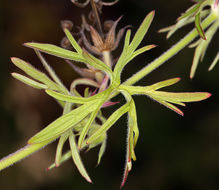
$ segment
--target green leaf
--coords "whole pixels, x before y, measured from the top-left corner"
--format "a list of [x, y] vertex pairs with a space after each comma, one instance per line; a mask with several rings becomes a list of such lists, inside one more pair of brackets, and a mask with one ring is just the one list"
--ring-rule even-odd
[[155, 12], [154, 10], [147, 15], [139, 28], [134, 36], [132, 41], [129, 46], [131, 31], [129, 30], [127, 31], [125, 39], [125, 42], [122, 54], [119, 59], [116, 65], [113, 73], [114, 75], [114, 80], [118, 83], [120, 83], [120, 76], [122, 71], [127, 63], [133, 58], [143, 52], [152, 48], [153, 46], [153, 45], [146, 48], [145, 47], [142, 49], [138, 50], [134, 53], [133, 53], [139, 45], [143, 39], [147, 32], [150, 26], [154, 16]]
[[195, 102], [204, 100], [210, 97], [211, 95], [210, 93], [202, 92], [182, 92], [184, 93], [176, 92], [170, 92], [158, 91], [154, 91], [146, 94], [156, 95], [156, 97], [158, 97], [165, 100], [165, 101], [172, 102]]
[[202, 61], [205, 55], [207, 48], [216, 32], [217, 32], [219, 26], [219, 22], [214, 22], [216, 23], [213, 23], [211, 27], [207, 30], [206, 34], [206, 38], [207, 38], [204, 42], [203, 40], [200, 42], [204, 44], [202, 48], [202, 51], [200, 59]]
[[24, 45], [31, 48], [36, 49], [45, 53], [56, 56], [62, 58], [76, 61], [83, 62], [84, 62], [84, 59], [78, 53], [68, 50], [65, 49], [54, 45], [48, 44], [40, 43], [28, 42], [30, 43], [25, 43]]
[[76, 88], [77, 85], [85, 85], [92, 86], [98, 88], [101, 86], [96, 82], [90, 79], [86, 78], [78, 78], [80, 79], [76, 79], [72, 82], [71, 87], [71, 89]]
[[151, 44], [153, 45], [148, 45], [141, 48], [137, 50], [132, 54], [131, 55], [131, 56], [128, 60], [127, 62], [129, 62], [137, 56], [145, 52], [150, 50], [151, 49], [156, 47], [156, 45]]
[[182, 116], [185, 114], [178, 108], [172, 104], [169, 103], [164, 100], [160, 99], [161, 98], [156, 98], [156, 96], [154, 97], [150, 97], [166, 107], [172, 110], [178, 114]]
[[158, 91], [149, 91], [145, 93], [147, 95], [153, 99], [157, 101], [167, 107], [179, 114], [183, 116], [183, 112], [175, 106], [169, 103], [169, 102], [180, 105], [184, 106], [186, 105], [182, 102], [194, 102], [203, 100], [208, 98], [212, 95], [209, 93], [203, 92], [199, 92], [189, 93], [191, 92], [183, 93], [177, 93]]
[[129, 28], [126, 33], [125, 39], [123, 52], [126, 52], [128, 49], [128, 47], [130, 43], [131, 31]]
[[12, 76], [17, 79], [26, 84], [34, 88], [41, 89], [46, 89], [49, 88], [45, 85], [41, 83], [35, 81], [29, 78], [17, 73], [12, 73]]
[[[68, 151], [64, 154], [63, 154], [59, 162], [59, 166], [65, 162], [66, 161], [70, 159], [72, 155], [71, 151]], [[48, 170], [50, 170], [56, 167], [56, 163], [54, 163], [50, 165], [47, 169]]]
[[135, 50], [139, 45], [143, 39], [147, 32], [151, 24], [155, 14], [155, 11], [153, 11], [149, 13], [145, 18], [141, 25], [138, 29], [134, 36], [132, 41], [130, 45], [129, 46], [129, 51], [130, 53], [134, 51], [135, 51]]
[[131, 170], [132, 166], [131, 153], [132, 151], [130, 145], [130, 136], [132, 136], [130, 128], [128, 130], [128, 135], [127, 133], [128, 138], [127, 139], [126, 152], [126, 156], [125, 167], [122, 181], [120, 186], [120, 190], [123, 187], [127, 179], [128, 175]]
[[60, 117], [50, 124], [45, 128], [31, 138], [28, 142], [29, 144], [33, 144], [42, 142], [52, 138], [56, 138], [66, 131], [72, 128], [82, 120], [90, 113], [96, 109], [96, 101], [90, 101], [83, 105]]
[[196, 47], [194, 56], [192, 65], [190, 73], [190, 78], [193, 78], [195, 74], [195, 72], [197, 68], [199, 61], [202, 61], [206, 52], [207, 48], [211, 41], [218, 28], [219, 23], [217, 22], [215, 23], [208, 29], [206, 33], [206, 38], [208, 39], [204, 40], [200, 39], [199, 43], [197, 45], [197, 47]]
[[130, 109], [128, 113], [128, 114], [130, 121], [130, 125], [132, 126], [134, 134], [133, 148], [136, 146], [139, 135], [139, 131], [138, 127], [137, 116], [135, 104], [133, 100], [132, 101], [130, 105]]
[[87, 63], [97, 69], [99, 69], [106, 72], [108, 74], [109, 74], [110, 77], [112, 77], [112, 71], [105, 63], [100, 60], [96, 58], [92, 55], [84, 51], [82, 54]]
[[87, 143], [88, 144], [90, 144], [103, 134], [106, 133], [107, 129], [108, 131], [110, 127], [124, 114], [129, 110], [129, 106], [130, 104], [129, 102], [127, 103], [114, 112], [106, 121], [102, 126], [101, 128], [96, 131], [93, 135], [88, 138]]
[[200, 21], [200, 11], [195, 17], [195, 25], [197, 30], [199, 34], [202, 39], [206, 40], [205, 34], [204, 34]]
[[90, 54], [84, 52], [81, 54], [64, 49], [54, 45], [48, 44], [39, 43], [35, 43], [31, 42], [33, 43], [25, 43], [25, 46], [36, 49], [49, 54], [62, 58], [71, 60], [76, 61], [82, 62], [90, 65], [97, 69], [99, 69], [106, 72], [111, 75], [112, 72], [111, 69], [100, 60], [96, 58]]
[[77, 149], [77, 145], [76, 144], [74, 135], [72, 131], [70, 131], [70, 135], [69, 140], [72, 156], [74, 162], [77, 168], [83, 177], [90, 183], [92, 183], [92, 182], [88, 174], [87, 173], [86, 169], [85, 169], [80, 157], [79, 153]]
[[[130, 107], [130, 109], [128, 113], [128, 126], [130, 131], [129, 132], [129, 136], [128, 141], [129, 139], [129, 144], [130, 158], [133, 158], [131, 159], [136, 160], [135, 151], [134, 153], [134, 148], [137, 142], [139, 133], [138, 129], [137, 118], [135, 104], [133, 100], [131, 100]], [[135, 134], [136, 131], [137, 134]], [[134, 131], [135, 128], [135, 132]]]
[[59, 140], [56, 151], [55, 164], [56, 168], [57, 167], [59, 166], [62, 159], [62, 151], [64, 144], [67, 140], [69, 136], [69, 132], [65, 132], [67, 133], [62, 134]]
[[180, 81], [180, 78], [176, 77], [178, 78], [174, 78], [170, 79], [155, 83], [155, 84], [145, 87], [149, 90], [155, 90], [169, 86], [170, 86]]
[[[165, 28], [161, 29], [158, 31], [159, 33], [168, 32], [166, 36], [167, 39], [169, 39], [176, 31], [185, 26], [193, 22], [194, 22], [195, 18], [193, 17], [188, 17], [178, 20], [176, 24]], [[210, 12], [210, 10], [204, 10], [200, 12], [200, 16], [201, 18], [205, 18]]]
[[11, 58], [11, 60], [16, 66], [22, 70], [27, 74], [36, 80], [37, 80], [43, 83], [50, 89], [55, 90], [59, 90], [59, 86], [52, 81], [43, 73], [36, 69], [31, 65], [24, 61], [18, 58]]
[[67, 102], [75, 103], [80, 104], [84, 104], [90, 100], [89, 98], [85, 98], [81, 97], [73, 96], [63, 94], [50, 90], [45, 90], [46, 93], [56, 99], [59, 100]]
[[79, 150], [82, 146], [83, 141], [84, 143], [85, 136], [86, 136], [89, 129], [91, 125], [94, 121], [96, 117], [99, 110], [100, 105], [99, 107], [98, 105], [98, 108], [93, 112], [91, 114], [86, 124], [83, 128], [79, 137], [78, 144], [78, 146]]
[[208, 70], [211, 71], [215, 66], [219, 60], [219, 51], [213, 61]]
[[79, 54], [82, 54], [82, 49], [81, 48], [76, 41], [72, 35], [69, 31], [69, 30], [65, 28], [64, 31], [67, 37], [71, 44]]
[[196, 4], [189, 8], [185, 13], [180, 16], [177, 20], [178, 21], [189, 16], [193, 16], [199, 9], [201, 5], [205, 0], [202, 0], [200, 1]]
[[106, 138], [102, 143], [98, 154], [98, 158], [97, 165], [99, 165], [102, 157], [105, 151], [106, 147]]
[[202, 52], [204, 45], [202, 42], [199, 46], [198, 45], [195, 51], [195, 54], [194, 54], [192, 66], [190, 72], [190, 78], [192, 79], [194, 77], [198, 64], [199, 63]]

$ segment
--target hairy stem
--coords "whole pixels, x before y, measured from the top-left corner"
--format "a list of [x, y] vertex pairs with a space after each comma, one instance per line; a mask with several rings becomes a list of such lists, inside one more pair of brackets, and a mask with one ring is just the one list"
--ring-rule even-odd
[[[124, 82], [123, 84], [127, 85], [131, 85], [135, 83], [140, 80], [154, 70], [160, 66], [184, 48], [190, 43], [199, 35], [196, 29], [195, 28], [182, 39], [159, 57], [146, 66], [138, 72]], [[216, 14], [212, 13], [202, 22], [202, 28], [205, 29], [211, 25], [216, 19], [218, 19]]]
[[29, 144], [17, 151], [16, 152], [9, 155], [0, 160], [0, 171], [6, 168], [23, 159], [28, 156], [29, 156], [33, 153], [41, 149], [47, 145], [55, 140], [56, 139], [51, 139], [49, 140], [41, 143], [35, 144]]

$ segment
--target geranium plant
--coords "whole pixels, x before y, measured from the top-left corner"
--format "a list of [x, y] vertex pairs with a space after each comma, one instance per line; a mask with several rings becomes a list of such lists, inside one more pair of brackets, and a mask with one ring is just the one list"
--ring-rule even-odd
[[[98, 165], [100, 162], [106, 147], [107, 135], [108, 130], [113, 126], [120, 117], [127, 113], [128, 117], [127, 148], [124, 176], [121, 185], [123, 186], [132, 167], [132, 161], [136, 161], [136, 157], [134, 149], [138, 140], [139, 134], [135, 102], [133, 98], [134, 95], [143, 95], [150, 98], [180, 115], [184, 113], [176, 106], [185, 106], [185, 103], [200, 101], [209, 98], [212, 94], [205, 92], [169, 92], [167, 87], [177, 83], [180, 79], [179, 77], [157, 82], [148, 86], [135, 86], [134, 84], [164, 63], [185, 47], [189, 45], [196, 48], [193, 64], [190, 77], [193, 77], [199, 60], [203, 59], [207, 47], [218, 28], [219, 23], [218, 14], [219, 9], [217, 0], [202, 0], [197, 2], [178, 19], [176, 24], [170, 27], [161, 30], [160, 32], [164, 32], [168, 31], [168, 38], [177, 30], [183, 26], [192, 22], [195, 22], [195, 28], [166, 52], [125, 81], [121, 81], [121, 74], [126, 65], [131, 63], [135, 57], [151, 49], [156, 47], [156, 45], [148, 45], [139, 47], [149, 28], [155, 15], [155, 11], [150, 12], [145, 18], [135, 34], [131, 38], [131, 30], [129, 25], [121, 29], [116, 34], [116, 29], [121, 17], [114, 21], [104, 21], [108, 29], [104, 30], [100, 16], [102, 6], [111, 6], [119, 1], [108, 3], [98, 0], [88, 0], [83, 3], [72, 0], [75, 5], [80, 7], [84, 7], [90, 4], [92, 8], [90, 20], [82, 16], [82, 22], [78, 34], [80, 37], [77, 41], [71, 32], [73, 26], [70, 21], [62, 21], [62, 27], [66, 36], [62, 42], [62, 48], [51, 44], [29, 42], [23, 45], [34, 49], [42, 64], [49, 74], [49, 77], [43, 72], [38, 70], [27, 62], [21, 59], [12, 57], [11, 61], [27, 75], [12, 73], [13, 77], [30, 86], [44, 91], [50, 96], [54, 98], [63, 110], [63, 114], [58, 118], [35, 135], [29, 139], [25, 147], [10, 155], [0, 160], [0, 171], [58, 139], [58, 143], [54, 162], [48, 169], [60, 166], [66, 161], [72, 158], [81, 175], [89, 182], [93, 182], [92, 181], [86, 170], [80, 157], [80, 151], [87, 150], [100, 146], [98, 157]], [[65, 59], [67, 63], [71, 65], [73, 69], [81, 75], [81, 78], [74, 80], [69, 88], [65, 87], [59, 78], [43, 56], [42, 53], [53, 55]], [[119, 94], [122, 94], [127, 102], [116, 110], [107, 118], [103, 115], [102, 110], [119, 102], [112, 102], [112, 98]], [[117, 48], [121, 41], [124, 34], [124, 45], [118, 60], [112, 57], [111, 52]], [[62, 149], [64, 145], [69, 140], [70, 150], [63, 153]], [[81, 84], [87, 86], [83, 93], [79, 92], [76, 87]], [[218, 60], [218, 53], [210, 68], [210, 70], [215, 66]], [[86, 67], [81, 68], [75, 65], [75, 62], [83, 63]], [[198, 40], [192, 44], [190, 43], [199, 36]], [[208, 9], [204, 9], [207, 5]], [[161, 90], [164, 88], [168, 90]]]

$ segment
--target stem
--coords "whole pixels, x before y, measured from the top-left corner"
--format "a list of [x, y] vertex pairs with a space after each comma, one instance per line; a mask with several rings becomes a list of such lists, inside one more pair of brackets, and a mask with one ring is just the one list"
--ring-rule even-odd
[[[103, 51], [102, 54], [103, 58], [103, 62], [108, 66], [111, 68], [112, 68], [111, 52], [109, 51]], [[107, 88], [110, 77], [106, 74], [100, 87], [98, 93], [99, 93], [103, 91]]]
[[103, 60], [105, 64], [111, 68], [112, 68], [112, 63], [111, 56], [111, 52], [109, 51], [104, 51], [102, 52], [103, 58]]
[[49, 144], [50, 143], [56, 139], [50, 139], [49, 141], [41, 142], [43, 143], [33, 144], [29, 144], [17, 151], [16, 152], [9, 155], [5, 157], [0, 160], [0, 171], [6, 168], [23, 159], [28, 156], [29, 156], [33, 153], [41, 149], [45, 146]]
[[[54, 141], [57, 138], [53, 138], [46, 141], [40, 143], [34, 144], [29, 144], [15, 152], [5, 157], [0, 160], [0, 171], [6, 168], [23, 159], [28, 156], [29, 156], [33, 153], [43, 148]], [[64, 107], [63, 114], [63, 115], [71, 111], [71, 103], [66, 103]]]
[[[124, 82], [123, 84], [127, 85], [131, 85], [135, 83], [147, 75], [154, 70], [160, 66], [176, 54], [190, 43], [199, 35], [196, 29], [194, 29], [189, 33], [182, 39], [159, 57], [146, 66], [138, 72]], [[217, 19], [217, 15], [213, 13], [212, 12], [202, 23], [202, 28], [205, 29], [209, 26]]]
[[95, 0], [91, 0], [91, 2], [90, 0], [91, 6], [93, 10], [93, 12], [97, 22], [97, 26], [100, 33], [103, 38], [103, 32], [100, 19], [96, 5], [94, 1]]

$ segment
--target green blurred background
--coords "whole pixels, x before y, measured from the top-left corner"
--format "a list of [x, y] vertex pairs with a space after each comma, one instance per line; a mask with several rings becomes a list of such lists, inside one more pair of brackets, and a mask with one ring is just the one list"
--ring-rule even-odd
[[[214, 38], [213, 42], [210, 46], [203, 62], [199, 65], [196, 76], [192, 81], [188, 78], [194, 50], [187, 48], [174, 57], [161, 67], [142, 80], [138, 84], [146, 85], [173, 77], [182, 77], [182, 82], [168, 89], [178, 91], [207, 91], [213, 94], [211, 98], [203, 102], [188, 104], [183, 110], [186, 116], [182, 117], [177, 115], [173, 112], [143, 96], [135, 98], [137, 106], [140, 135], [136, 150], [137, 160], [134, 164], [124, 189], [153, 190], [219, 190], [219, 87], [218, 82], [219, 70], [218, 66], [211, 72], [207, 71], [210, 63], [217, 52], [218, 38]], [[0, 86], [1, 90], [0, 115], [1, 130], [0, 135], [0, 157], [5, 156], [24, 146], [28, 138], [47, 125], [61, 114], [61, 110], [56, 102], [42, 92], [31, 88], [17, 81], [11, 77], [10, 72], [21, 72], [10, 62], [10, 57], [16, 56], [30, 62], [38, 68], [43, 69], [33, 51], [21, 45], [28, 41], [46, 42], [58, 45], [64, 35], [60, 26], [60, 21], [68, 19], [73, 21], [75, 25], [80, 25], [80, 14], [88, 12], [90, 7], [83, 9], [76, 8], [69, 0], [13, 0], [0, 2], [0, 34], [1, 38], [0, 55]], [[56, 142], [0, 173], [0, 190], [41, 190], [76, 189], [91, 190], [103, 189], [107, 190], [119, 188], [124, 168], [126, 139], [126, 117], [123, 117], [109, 132], [107, 149], [100, 166], [96, 167], [98, 149], [82, 154], [83, 160], [92, 179], [95, 184], [89, 184], [80, 176], [73, 163], [69, 161], [59, 168], [46, 173], [45, 169], [54, 159]], [[124, 14], [124, 16], [118, 27], [132, 24], [134, 32], [147, 13], [152, 10], [156, 10], [155, 18], [143, 44], [157, 44], [158, 47], [140, 56], [127, 66], [123, 74], [124, 79], [131, 75], [158, 56], [183, 36], [192, 26], [186, 27], [166, 42], [164, 34], [157, 34], [158, 29], [173, 24], [180, 13], [192, 5], [192, 1], [156, 0], [152, 1], [146, 0], [121, 0], [115, 7], [103, 8], [102, 19], [115, 19]], [[45, 56], [68, 87], [73, 78], [78, 77], [63, 60], [49, 56]], [[106, 115], [112, 113], [113, 108], [106, 110]], [[121, 49], [114, 53], [119, 53]]]

